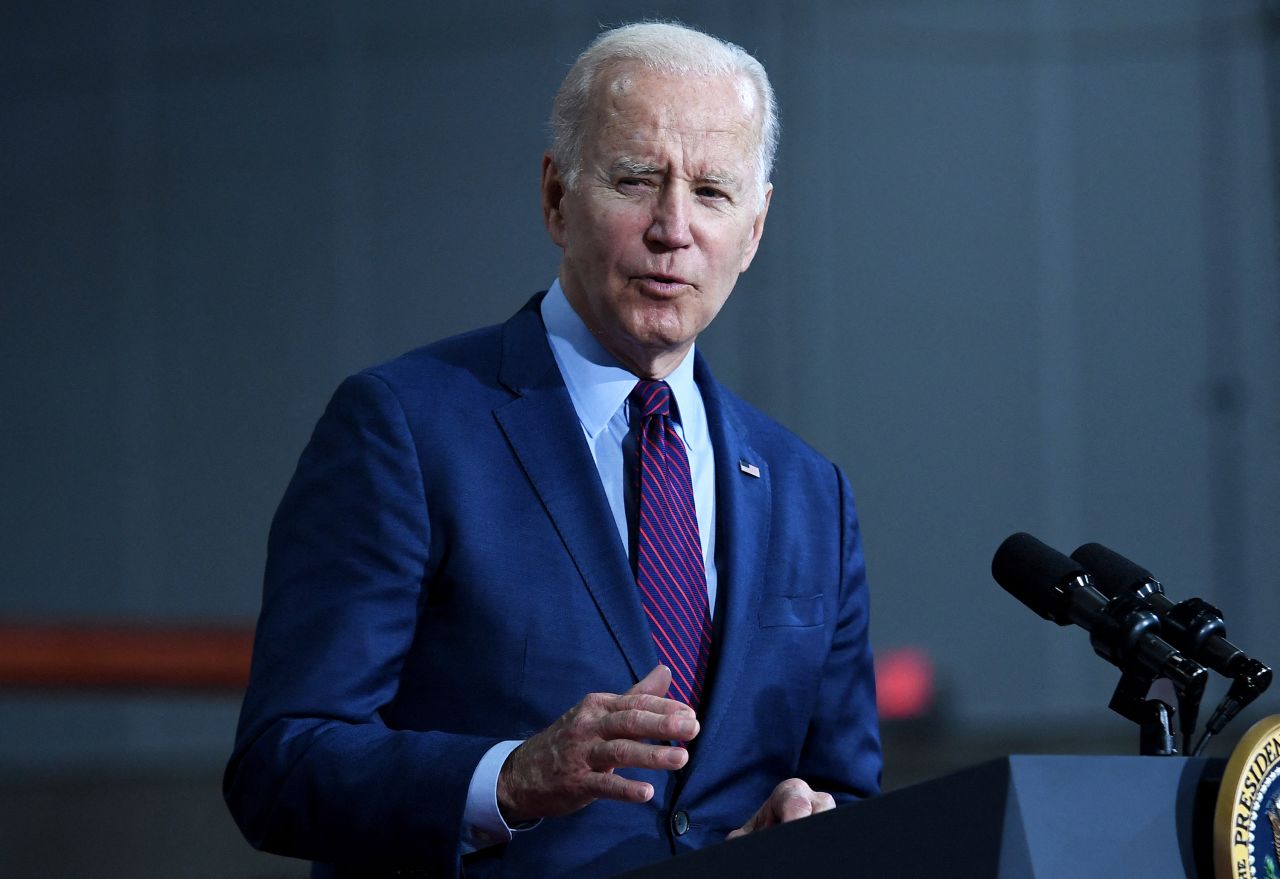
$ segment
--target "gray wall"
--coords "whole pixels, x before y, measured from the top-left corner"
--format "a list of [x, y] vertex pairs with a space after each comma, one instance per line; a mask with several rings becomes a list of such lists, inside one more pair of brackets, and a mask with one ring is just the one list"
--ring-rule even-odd
[[[1091, 654], [1085, 635], [1041, 623], [990, 581], [990, 553], [1008, 532], [1028, 529], [1067, 552], [1087, 539], [1106, 542], [1153, 568], [1176, 598], [1199, 594], [1225, 608], [1232, 635], [1274, 664], [1280, 620], [1280, 278], [1276, 209], [1280, 10], [1254, 2], [855, 2], [553, 3], [34, 4], [5, 12], [0, 60], [0, 211], [6, 257], [0, 263], [0, 616], [248, 620], [256, 613], [268, 521], [315, 419], [341, 376], [429, 340], [504, 318], [553, 277], [558, 256], [541, 227], [536, 186], [546, 111], [559, 78], [599, 24], [671, 13], [755, 50], [772, 73], [784, 112], [784, 138], [764, 248], [725, 311], [701, 342], [722, 378], [841, 463], [857, 489], [871, 569], [876, 647], [923, 646], [935, 657], [953, 730], [1125, 728], [1104, 710], [1116, 673]], [[0, 762], [20, 768], [112, 763], [217, 765], [230, 746], [235, 700], [0, 694]], [[1274, 695], [1249, 716], [1280, 708]]]

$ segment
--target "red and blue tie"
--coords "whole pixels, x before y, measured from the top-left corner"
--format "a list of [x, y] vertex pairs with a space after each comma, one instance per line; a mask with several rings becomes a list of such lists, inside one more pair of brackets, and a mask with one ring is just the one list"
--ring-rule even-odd
[[684, 443], [673, 425], [671, 388], [664, 382], [640, 380], [630, 395], [633, 422], [640, 417], [637, 435], [639, 496], [634, 559], [637, 583], [659, 657], [673, 672], [669, 696], [698, 709], [711, 646], [711, 629], [707, 599], [707, 585], [689, 465]]

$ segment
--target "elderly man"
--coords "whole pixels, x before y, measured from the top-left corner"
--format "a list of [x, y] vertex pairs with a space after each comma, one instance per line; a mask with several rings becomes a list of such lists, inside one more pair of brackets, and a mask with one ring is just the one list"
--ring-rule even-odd
[[863, 559], [852, 496], [840, 470], [717, 383], [693, 347], [757, 252], [769, 206], [778, 114], [760, 63], [738, 47], [678, 25], [641, 23], [604, 33], [579, 58], [555, 98], [552, 148], [542, 161], [542, 202], [547, 229], [564, 254], [557, 281], [503, 325], [433, 344], [346, 380], [315, 429], [273, 523], [252, 677], [225, 782], [227, 800], [249, 840], [263, 849], [316, 860], [314, 875], [404, 875], [600, 876], [826, 809], [877, 790], [880, 767]]

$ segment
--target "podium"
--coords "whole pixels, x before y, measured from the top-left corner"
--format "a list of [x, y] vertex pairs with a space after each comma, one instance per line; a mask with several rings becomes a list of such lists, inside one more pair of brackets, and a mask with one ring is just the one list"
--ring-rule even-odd
[[1202, 758], [1094, 756], [1013, 756], [995, 760], [937, 779], [622, 874], [614, 879], [691, 879], [822, 876], [891, 879], [898, 877], [940, 877], [964, 879], [1212, 879], [1212, 818], [1225, 760]]

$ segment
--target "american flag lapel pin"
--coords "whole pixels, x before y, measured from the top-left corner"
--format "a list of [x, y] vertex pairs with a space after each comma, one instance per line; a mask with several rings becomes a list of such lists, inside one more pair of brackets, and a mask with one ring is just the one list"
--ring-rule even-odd
[[744, 460], [740, 459], [739, 462], [739, 469], [745, 474], [754, 478], [760, 478], [761, 475], [759, 467]]

